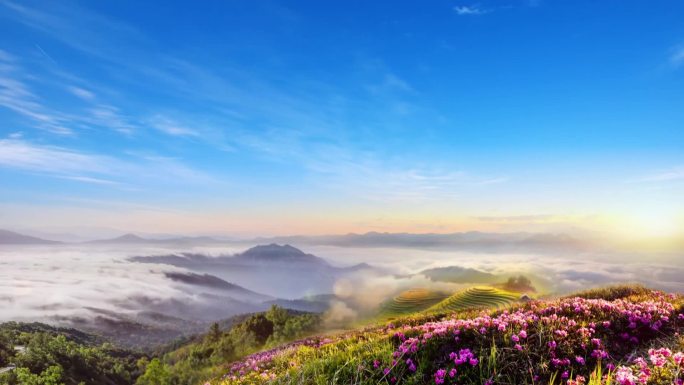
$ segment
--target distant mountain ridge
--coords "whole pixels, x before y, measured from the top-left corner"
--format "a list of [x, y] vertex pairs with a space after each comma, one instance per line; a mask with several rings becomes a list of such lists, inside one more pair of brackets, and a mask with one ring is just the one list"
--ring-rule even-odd
[[291, 265], [304, 264], [312, 266], [318, 266], [335, 270], [351, 271], [372, 270], [377, 268], [366, 263], [360, 263], [346, 267], [335, 267], [330, 265], [328, 261], [324, 259], [309, 253], [305, 253], [301, 250], [288, 244], [281, 245], [274, 243], [264, 245], [257, 245], [243, 252], [233, 256], [234, 260], [242, 262], [247, 261], [251, 263], [272, 264], [289, 264]]
[[485, 272], [475, 269], [458, 266], [449, 266], [445, 267], [433, 268], [423, 270], [419, 273], [434, 281], [466, 283], [474, 283], [479, 284], [496, 282], [499, 277], [493, 274]]
[[364, 272], [378, 272], [382, 270], [364, 263], [346, 267], [333, 266], [324, 259], [312, 254], [308, 254], [290, 245], [267, 244], [255, 246], [240, 253], [230, 255], [212, 256], [199, 253], [176, 253], [163, 255], [137, 256], [128, 259], [133, 262], [169, 265], [186, 269], [198, 275], [208, 274], [238, 285], [273, 297], [291, 300], [315, 293], [332, 292], [334, 284], [341, 278]]
[[226, 293], [235, 299], [243, 301], [245, 300], [249, 300], [253, 302], [261, 302], [274, 299], [273, 297], [250, 290], [236, 284], [229, 282], [210, 274], [203, 274], [176, 272], [167, 272], [163, 274], [171, 280], [189, 285], [200, 286], [219, 290]]
[[323, 235], [309, 236], [303, 235], [268, 237], [260, 237], [249, 240], [221, 239], [205, 236], [191, 236], [145, 237], [132, 233], [127, 233], [117, 237], [78, 242], [63, 242], [53, 241], [0, 229], [0, 244], [78, 244], [165, 245], [242, 244], [246, 243], [259, 244], [258, 249], [245, 251], [240, 258], [244, 260], [250, 259], [254, 262], [268, 259], [268, 255], [273, 255], [273, 245], [283, 245], [293, 248], [288, 250], [278, 250], [279, 258], [288, 258], [293, 262], [307, 260], [306, 253], [297, 253], [291, 245], [304, 246], [327, 246], [367, 248], [386, 247], [425, 249], [445, 249], [492, 252], [556, 250], [577, 251], [585, 250], [595, 244], [591, 240], [578, 238], [564, 233], [532, 233], [528, 232], [492, 233], [475, 231], [454, 233], [403, 233], [369, 232], [361, 234], [353, 233], [338, 235]]
[[507, 251], [534, 250], [556, 248], [579, 250], [589, 247], [591, 243], [566, 234], [517, 232], [511, 233], [492, 233], [473, 231], [471, 232], [447, 233], [392, 233], [370, 232], [362, 234], [351, 233], [343, 235], [298, 236], [289, 236], [266, 238], [257, 238], [252, 241], [258, 243], [284, 243], [298, 245], [320, 245], [344, 247], [392, 247], [430, 249], [459, 249], [473, 251]]
[[40, 245], [61, 244], [61, 242], [49, 240], [22, 234], [7, 230], [0, 229], [0, 244], [25, 245]]
[[144, 238], [132, 233], [128, 233], [114, 238], [93, 240], [84, 242], [88, 244], [171, 244], [196, 243], [200, 244], [223, 243], [223, 241], [210, 237], [203, 236], [193, 237], [185, 237], [187, 236], [171, 238]]

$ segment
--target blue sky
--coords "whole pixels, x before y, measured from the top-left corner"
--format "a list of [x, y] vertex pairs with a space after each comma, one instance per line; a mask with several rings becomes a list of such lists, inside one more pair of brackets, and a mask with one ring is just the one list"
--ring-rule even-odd
[[[244, 234], [323, 233], [355, 231], [568, 230], [580, 228], [603, 231], [617, 226], [670, 234], [684, 221], [684, 3], [677, 1], [510, 1], [485, 2], [442, 1], [418, 2], [223, 1], [181, 4], [176, 2], [0, 2], [0, 225], [7, 228], [98, 226], [136, 231]], [[627, 223], [651, 223], [648, 229]]]

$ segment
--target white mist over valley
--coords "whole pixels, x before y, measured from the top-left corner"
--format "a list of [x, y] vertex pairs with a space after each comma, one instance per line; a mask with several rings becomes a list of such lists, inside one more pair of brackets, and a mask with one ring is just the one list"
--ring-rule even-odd
[[[264, 310], [274, 303], [291, 309], [326, 313], [331, 320], [344, 321], [372, 314], [389, 298], [403, 290], [420, 287], [453, 291], [476, 284], [492, 284], [521, 275], [529, 278], [540, 295], [557, 294], [621, 282], [633, 282], [668, 291], [684, 291], [682, 257], [679, 253], [641, 254], [592, 250], [562, 251], [552, 247], [527, 247], [514, 253], [500, 251], [492, 247], [493, 239], [460, 251], [458, 247], [393, 247], [373, 245], [317, 245], [310, 239], [298, 239], [304, 245], [196, 240], [187, 244], [122, 240], [116, 242], [0, 246], [0, 321], [38, 321], [102, 332], [125, 343], [135, 344], [136, 326], [143, 336], [152, 333], [160, 342], [203, 330], [209, 323], [241, 314]], [[459, 274], [456, 278], [443, 280], [434, 273], [456, 268]], [[126, 328], [126, 336], [119, 335], [118, 328]]]

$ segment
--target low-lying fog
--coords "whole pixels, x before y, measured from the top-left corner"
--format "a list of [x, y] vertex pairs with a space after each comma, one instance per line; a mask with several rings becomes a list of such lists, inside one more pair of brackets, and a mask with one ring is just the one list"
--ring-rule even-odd
[[[367, 311], [398, 290], [412, 286], [451, 285], [444, 283], [435, 283], [416, 273], [429, 268], [452, 266], [472, 268], [504, 277], [514, 274], [524, 274], [530, 277], [543, 293], [561, 293], [618, 282], [639, 282], [648, 286], [669, 291], [684, 291], [684, 269], [681, 255], [619, 255], [612, 253], [587, 252], [569, 255], [550, 252], [509, 254], [388, 248], [360, 248], [321, 246], [303, 246], [302, 251], [326, 259], [332, 266], [277, 265], [269, 263], [257, 266], [213, 264], [205, 268], [201, 264], [168, 263], [155, 260], [137, 259], [147, 262], [131, 261], [131, 257], [159, 256], [186, 253], [211, 257], [210, 261], [219, 261], [218, 256], [239, 253], [255, 245], [233, 245], [217, 247], [187, 247], [136, 245], [99, 245], [0, 246], [0, 321], [15, 320], [37, 320], [69, 324], [87, 323], [90, 318], [101, 317], [141, 320], [139, 313], [151, 314], [147, 320], [161, 320], [206, 321], [224, 318], [239, 313], [263, 309], [276, 301], [309, 310], [300, 300], [304, 297], [325, 301], [350, 300], [342, 307], [348, 312]], [[219, 280], [198, 282], [192, 279], [208, 274], [241, 287], [232, 287]], [[372, 267], [351, 267], [365, 262]], [[332, 296], [312, 297], [320, 294], [336, 294]]]

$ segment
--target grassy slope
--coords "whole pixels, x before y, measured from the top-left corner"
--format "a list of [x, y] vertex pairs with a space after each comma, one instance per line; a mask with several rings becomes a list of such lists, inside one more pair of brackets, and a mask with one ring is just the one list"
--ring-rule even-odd
[[487, 286], [480, 286], [467, 289], [451, 294], [440, 291], [421, 288], [417, 288], [406, 290], [385, 303], [381, 308], [379, 319], [388, 319], [420, 313], [446, 313], [474, 309], [495, 309], [509, 306], [520, 298], [520, 294]]
[[519, 299], [520, 294], [490, 287], [474, 287], [457, 293], [429, 308], [426, 312], [437, 313], [444, 313], [453, 312], [476, 308], [481, 309], [495, 309], [511, 305], [515, 301]]
[[[473, 311], [447, 314], [426, 314], [398, 319], [387, 325], [380, 325], [337, 336], [331, 336], [329, 340], [308, 340], [255, 355], [226, 368], [226, 376], [211, 382], [220, 385], [273, 383], [278, 384], [434, 384], [439, 369], [454, 367], [448, 356], [462, 348], [470, 348], [479, 362], [474, 367], [467, 364], [458, 367], [458, 372], [453, 379], [446, 375], [445, 384], [482, 384], [491, 379], [497, 384], [539, 384], [560, 383], [564, 370], [570, 375], [583, 374], [588, 378], [595, 367], [608, 371], [606, 364], [620, 365], [626, 358], [644, 354], [649, 347], [669, 347], [675, 350], [684, 350], [684, 340], [680, 337], [684, 323], [684, 298], [678, 295], [670, 297], [638, 287], [621, 287], [580, 293], [579, 298], [517, 305], [510, 310], [493, 312], [478, 321], [472, 320], [481, 315]], [[464, 330], [456, 342], [453, 332], [459, 322], [486, 322], [482, 319], [509, 320], [503, 331], [491, 325], [486, 329]], [[643, 314], [655, 312], [651, 321], [660, 320], [657, 332], [641, 324], [632, 329], [623, 306]], [[514, 346], [513, 335], [520, 335], [520, 326], [506, 317], [516, 317], [515, 309], [531, 318], [525, 321], [527, 336], [519, 350]], [[675, 372], [669, 368], [653, 368], [653, 374], [671, 382]], [[418, 339], [416, 352], [401, 353], [401, 348], [411, 336]], [[551, 363], [555, 357], [572, 359], [570, 365], [557, 367]], [[594, 348], [604, 351], [610, 356], [600, 361], [591, 355]], [[593, 327], [597, 328], [593, 335], [599, 345], [581, 333]], [[639, 339], [635, 342], [624, 342], [621, 336], [626, 333]], [[659, 311], [670, 312], [669, 317], [661, 320]], [[556, 335], [556, 330], [567, 330], [568, 336]], [[549, 343], [558, 341], [558, 348], [551, 349]], [[578, 356], [587, 362], [581, 365], [576, 361]], [[410, 371], [408, 357], [416, 370]], [[581, 298], [605, 298], [611, 301]], [[586, 310], [572, 308], [585, 305]], [[407, 334], [400, 338], [397, 333]]]
[[449, 297], [449, 294], [444, 292], [422, 288], [415, 288], [404, 291], [383, 305], [380, 313], [382, 317], [394, 317], [403, 315], [407, 315], [423, 311], [427, 309]]

